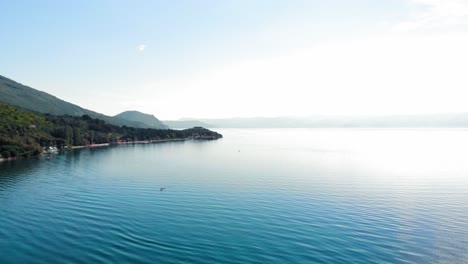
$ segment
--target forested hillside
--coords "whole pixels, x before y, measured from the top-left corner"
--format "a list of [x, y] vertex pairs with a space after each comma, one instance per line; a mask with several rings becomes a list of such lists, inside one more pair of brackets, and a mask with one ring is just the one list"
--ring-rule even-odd
[[39, 114], [19, 109], [10, 105], [0, 104], [0, 152], [3, 158], [14, 157], [25, 157], [34, 156], [42, 153], [44, 147], [53, 146], [60, 148], [106, 143], [113, 144], [121, 142], [144, 140], [175, 139], [197, 138], [204, 139], [216, 139], [222, 137], [220, 134], [200, 127], [183, 130], [167, 130], [143, 128], [138, 128], [123, 126], [122, 127], [109, 124], [102, 120], [85, 115], [80, 117], [72, 116], [58, 116], [46, 114]]
[[15, 157], [19, 156], [24, 157], [41, 154], [42, 150], [41, 146], [49, 145], [54, 143], [54, 139], [48, 132], [53, 129], [53, 124], [49, 122], [42, 116], [18, 109], [14, 107], [2, 104], [0, 104], [0, 153], [3, 158]]

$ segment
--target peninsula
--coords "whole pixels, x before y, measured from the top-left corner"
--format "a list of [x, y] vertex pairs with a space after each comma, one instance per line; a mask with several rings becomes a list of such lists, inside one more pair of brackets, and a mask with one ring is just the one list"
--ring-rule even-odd
[[0, 75], [0, 160], [37, 156], [46, 151], [54, 150], [127, 144], [189, 140], [187, 139], [208, 140], [221, 138], [222, 135], [199, 126], [182, 130], [169, 129], [154, 116], [135, 111], [127, 111], [115, 116], [107, 116], [65, 101], [54, 96], [19, 83]]
[[9, 105], [0, 103], [0, 160], [37, 156], [41, 154], [47, 149], [51, 147], [59, 149], [70, 149], [78, 147], [88, 147], [135, 143], [144, 143], [189, 140], [187, 139], [208, 140], [219, 139], [223, 135], [201, 127], [196, 127], [184, 130], [139, 128], [124, 126], [120, 126], [109, 124], [102, 120], [85, 115], [80, 117], [76, 116], [64, 115], [59, 116], [55, 115], [36, 113]]

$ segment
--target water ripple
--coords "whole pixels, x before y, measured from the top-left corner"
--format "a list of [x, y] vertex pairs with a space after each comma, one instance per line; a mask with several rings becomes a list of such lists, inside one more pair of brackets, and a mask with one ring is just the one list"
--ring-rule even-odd
[[[426, 142], [440, 142], [445, 139], [445, 133], [421, 134], [394, 132], [375, 132], [364, 131], [345, 134], [314, 131], [254, 131], [234, 130], [221, 141], [204, 144], [198, 143], [141, 145], [93, 150], [84, 150], [58, 156], [50, 160], [28, 160], [0, 163], [0, 263], [33, 262], [48, 263], [340, 263], [468, 263], [468, 183], [463, 175], [468, 175], [468, 166], [458, 162], [460, 155], [467, 157], [468, 137], [466, 131], [449, 134], [461, 143], [449, 146], [437, 145], [443, 155], [424, 156], [427, 167], [419, 167], [422, 161], [407, 162], [410, 157], [399, 149], [372, 139], [391, 139], [419, 159], [421, 154], [413, 145], [423, 136]], [[297, 134], [297, 140], [283, 142], [288, 132]], [[359, 148], [353, 149], [353, 142], [359, 142]]]

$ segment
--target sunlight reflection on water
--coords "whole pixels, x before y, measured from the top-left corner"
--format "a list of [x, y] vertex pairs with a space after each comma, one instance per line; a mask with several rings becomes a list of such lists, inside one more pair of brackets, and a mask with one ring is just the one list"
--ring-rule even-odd
[[[417, 263], [438, 262], [461, 263], [467, 260], [468, 244], [468, 163], [464, 161], [468, 154], [468, 130], [403, 129], [220, 129], [224, 139], [209, 142], [192, 141], [84, 150], [60, 155], [50, 160], [24, 160], [0, 164], [0, 263], [13, 263], [34, 260], [45, 263], [70, 261], [74, 262], [205, 263], [305, 263], [317, 262], [338, 263]], [[168, 188], [161, 192], [162, 185]]]

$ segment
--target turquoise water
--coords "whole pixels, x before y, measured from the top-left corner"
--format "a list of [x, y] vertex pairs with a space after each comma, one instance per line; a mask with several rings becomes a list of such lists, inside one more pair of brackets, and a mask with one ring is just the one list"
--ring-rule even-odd
[[217, 141], [193, 141], [116, 147], [76, 151], [47, 159], [35, 159], [0, 163], [0, 263], [98, 263], [102, 262], [139, 263], [463, 263], [468, 261], [468, 130], [395, 130], [345, 129], [341, 130], [299, 129], [219, 129], [225, 138]]

